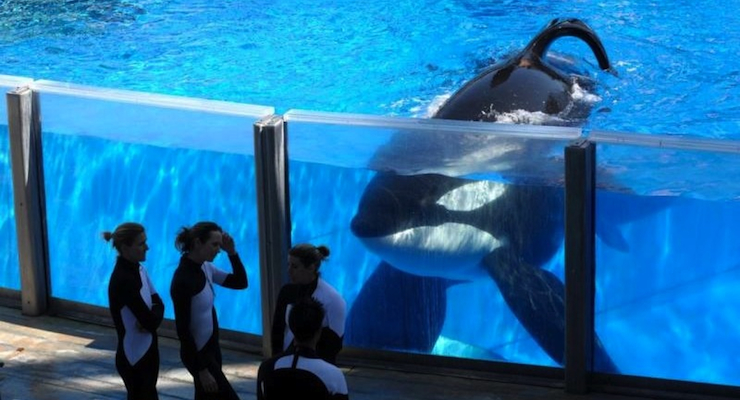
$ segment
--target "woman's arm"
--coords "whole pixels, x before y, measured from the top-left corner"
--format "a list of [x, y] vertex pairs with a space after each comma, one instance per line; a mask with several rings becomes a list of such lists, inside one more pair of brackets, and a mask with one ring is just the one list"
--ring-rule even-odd
[[[141, 328], [154, 334], [163, 320], [164, 308], [162, 301], [156, 294], [151, 298], [152, 302], [151, 310], [141, 294], [141, 288], [145, 285], [149, 285], [149, 289], [146, 293], [152, 292], [150, 282], [138, 277], [127, 275], [126, 278], [116, 283], [116, 289], [122, 296], [124, 300], [123, 306], [127, 306], [131, 311], [136, 319], [137, 325]], [[154, 300], [155, 295], [158, 301]]]
[[237, 252], [228, 256], [231, 264], [233, 272], [225, 276], [221, 285], [222, 286], [233, 289], [244, 289], [248, 287], [248, 280], [245, 268]]
[[142, 328], [154, 334], [163, 320], [164, 306], [158, 295], [156, 294], [151, 297], [152, 301], [152, 308], [150, 309], [141, 296], [137, 293], [131, 297], [127, 305], [128, 305], [135, 317], [141, 327]]
[[327, 284], [326, 288], [332, 290], [326, 290], [324, 297], [325, 304], [324, 304], [328, 326], [323, 327], [319, 342], [318, 341], [316, 349], [318, 355], [325, 360], [336, 365], [336, 357], [343, 347], [343, 338], [345, 330], [346, 310], [346, 303], [339, 293]]
[[224, 233], [223, 235], [221, 247], [228, 255], [232, 268], [232, 273], [227, 273], [214, 267], [213, 276], [213, 281], [221, 286], [233, 289], [244, 289], [248, 287], [248, 280], [245, 267], [236, 251], [234, 240], [228, 233]]

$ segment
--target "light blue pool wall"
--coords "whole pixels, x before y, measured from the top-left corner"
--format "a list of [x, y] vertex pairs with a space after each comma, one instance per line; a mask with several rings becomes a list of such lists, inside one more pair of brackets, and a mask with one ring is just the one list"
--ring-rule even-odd
[[[740, 160], [740, 156], [728, 140], [725, 152], [625, 145], [610, 143], [598, 144], [600, 158], [596, 184], [614, 187], [619, 181], [635, 183], [628, 188], [640, 194], [602, 194], [596, 205], [597, 233], [606, 229], [626, 239], [624, 243], [597, 236], [595, 322], [597, 332], [624, 374], [642, 376], [734, 385], [740, 384], [740, 360], [732, 349], [737, 339], [740, 299], [734, 294], [740, 283], [740, 248], [737, 244], [736, 222], [740, 217], [737, 184], [730, 179], [718, 179], [718, 175], [731, 177]], [[650, 160], [653, 170], [645, 171], [646, 160]]]
[[[43, 116], [43, 149], [52, 297], [107, 307], [107, 285], [116, 253], [100, 236], [103, 231], [112, 231], [122, 221], [136, 221], [145, 225], [150, 248], [145, 265], [156, 288], [165, 302], [166, 318], [174, 317], [169, 291], [170, 281], [180, 256], [174, 246], [174, 238], [180, 228], [202, 220], [215, 221], [234, 236], [240, 256], [247, 268], [250, 288], [243, 291], [217, 289], [216, 304], [222, 328], [261, 335], [260, 289], [252, 126], [258, 116], [226, 114], [214, 111], [132, 103], [129, 99], [109, 101], [77, 94], [45, 93], [41, 87], [40, 99]], [[218, 266], [230, 272], [231, 267], [224, 255], [215, 259]]]
[[[12, 178], [10, 163], [10, 157], [8, 133], [8, 125], [3, 123], [0, 127], [0, 153], [0, 287], [16, 290], [20, 290], [20, 273], [17, 254], [17, 247]], [[6, 107], [3, 100], [2, 109], [2, 115], [3, 121], [7, 121]]]

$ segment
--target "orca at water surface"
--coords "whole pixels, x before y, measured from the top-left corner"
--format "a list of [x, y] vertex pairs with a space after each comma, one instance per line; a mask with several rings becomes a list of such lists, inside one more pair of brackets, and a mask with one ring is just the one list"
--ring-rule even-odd
[[485, 70], [454, 93], [433, 116], [433, 118], [495, 122], [509, 122], [516, 112], [530, 113], [540, 113], [552, 117], [544, 121], [548, 124], [578, 125], [588, 117], [590, 102], [583, 99], [583, 90], [594, 87], [592, 79], [586, 76], [570, 73], [548, 61], [546, 56], [551, 45], [558, 39], [565, 37], [575, 37], [585, 42], [593, 52], [600, 68], [604, 71], [614, 73], [607, 54], [600, 39], [590, 27], [578, 19], [555, 19], [545, 26], [529, 43], [521, 52]]

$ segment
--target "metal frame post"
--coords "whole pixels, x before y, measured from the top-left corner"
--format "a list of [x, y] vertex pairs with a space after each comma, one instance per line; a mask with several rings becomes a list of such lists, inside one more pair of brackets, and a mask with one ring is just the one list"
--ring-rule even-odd
[[270, 357], [272, 346], [270, 333], [278, 294], [286, 278], [286, 267], [291, 231], [288, 179], [287, 144], [285, 125], [282, 117], [273, 115], [257, 121], [254, 125], [254, 136], [255, 154], [259, 236], [263, 339], [263, 354]]
[[594, 330], [595, 228], [594, 218], [595, 194], [595, 145], [587, 140], [582, 140], [565, 147], [565, 191], [566, 195], [565, 208], [565, 283], [566, 327], [565, 392], [582, 394], [588, 392], [589, 376], [592, 370]]
[[37, 95], [28, 86], [6, 93], [14, 198], [19, 261], [21, 277], [22, 314], [34, 316], [43, 314], [48, 311], [50, 291], [48, 252], [42, 148], [41, 137], [40, 108]]

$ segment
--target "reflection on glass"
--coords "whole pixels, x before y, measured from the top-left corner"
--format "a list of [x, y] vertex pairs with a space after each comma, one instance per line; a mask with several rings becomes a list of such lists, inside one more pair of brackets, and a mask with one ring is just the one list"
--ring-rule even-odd
[[740, 385], [740, 361], [734, 350], [740, 331], [738, 322], [739, 298], [735, 294], [740, 286], [740, 250], [735, 221], [740, 220], [740, 193], [733, 173], [740, 165], [740, 158], [735, 154], [610, 145], [602, 145], [598, 147], [599, 157], [597, 184], [620, 190], [602, 191], [597, 198], [597, 232], [607, 233], [597, 237], [596, 326], [604, 345], [611, 353], [623, 374], [731, 385]]
[[[42, 142], [43, 150], [47, 222], [52, 297], [107, 307], [107, 284], [117, 254], [99, 235], [126, 221], [139, 222], [146, 227], [150, 249], [145, 264], [155, 287], [165, 302], [167, 318], [174, 318], [168, 286], [181, 256], [173, 244], [179, 228], [204, 220], [215, 221], [234, 237], [252, 285], [245, 291], [219, 290], [215, 302], [223, 328], [261, 335], [261, 324], [257, 227], [255, 178], [252, 135], [252, 125], [259, 116], [271, 114], [272, 108], [87, 87], [47, 81], [35, 82], [44, 116]], [[215, 263], [228, 272], [231, 268], [223, 254]]]
[[[150, 249], [145, 264], [155, 287], [165, 302], [167, 318], [174, 318], [169, 291], [171, 279], [180, 255], [174, 247], [174, 238], [180, 227], [202, 220], [215, 220], [235, 238], [251, 284], [247, 291], [220, 290], [216, 298], [221, 327], [257, 334], [261, 333], [258, 247], [253, 160], [251, 156], [181, 149], [171, 149], [135, 144], [129, 144], [88, 137], [61, 135], [45, 132], [43, 143], [52, 291], [54, 297], [107, 307], [107, 282], [116, 257], [114, 249], [100, 238], [100, 232], [113, 229], [120, 221], [137, 221], [146, 226]], [[231, 267], [223, 254], [216, 258], [216, 264], [228, 271]]]
[[[290, 190], [294, 242], [326, 243], [332, 250], [332, 257], [322, 264], [322, 276], [342, 293], [349, 306], [345, 345], [379, 349], [551, 366], [562, 365], [564, 344], [563, 273], [563, 178], [562, 149], [565, 142], [498, 136], [490, 132], [398, 130], [389, 128], [316, 125], [289, 120]], [[325, 132], [332, 144], [320, 144]], [[362, 143], [353, 151], [354, 138]], [[361, 145], [375, 142], [374, 148]]]

